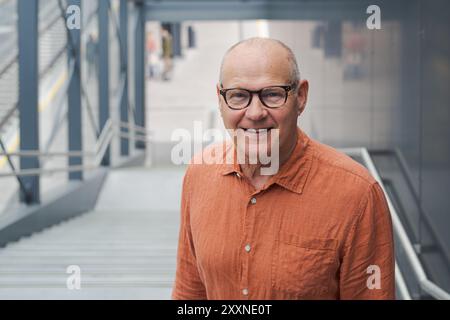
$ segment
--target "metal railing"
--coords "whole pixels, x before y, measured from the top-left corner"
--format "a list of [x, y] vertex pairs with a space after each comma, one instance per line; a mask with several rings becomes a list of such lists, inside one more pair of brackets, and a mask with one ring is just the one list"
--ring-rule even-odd
[[395, 264], [395, 280], [396, 288], [401, 296], [397, 297], [403, 300], [412, 300], [411, 296], [406, 283], [402, 273], [396, 261]]
[[4, 144], [2, 139], [0, 137], [0, 147], [3, 151], [9, 165], [18, 182], [19, 186], [23, 193], [26, 202], [29, 202], [29, 195], [30, 195], [21, 177], [15, 175], [15, 174], [17, 171], [14, 164], [11, 159], [11, 154], [10, 156], [7, 152], [6, 146]]
[[[414, 275], [421, 289], [435, 299], [444, 300], [450, 300], [450, 294], [428, 279], [423, 266], [419, 258], [416, 253], [407, 233], [392, 202], [389, 197], [382, 180], [377, 170], [367, 149], [365, 148], [345, 148], [340, 150], [350, 156], [360, 157], [366, 167], [378, 183], [379, 183], [385, 194], [392, 219], [394, 231], [399, 240], [399, 244], [404, 251], [409, 264], [414, 272]], [[407, 298], [410, 297], [407, 286], [400, 271], [396, 263], [396, 283], [402, 295]]]
[[430, 236], [440, 249], [447, 264], [450, 265], [450, 252], [444, 249], [445, 247], [444, 241], [442, 239], [432, 223], [428, 215], [424, 209], [420, 201], [417, 190], [415, 189], [410, 169], [407, 164], [406, 160], [400, 150], [397, 148], [393, 150], [393, 154], [399, 165], [402, 173], [407, 183], [409, 189], [414, 199], [416, 205], [419, 210], [424, 223], [425, 223], [430, 232]]
[[[44, 153], [40, 151], [31, 150], [14, 152], [8, 153], [4, 151], [0, 154], [0, 156], [4, 156], [10, 159], [10, 157], [37, 157], [41, 158], [64, 157], [72, 157], [70, 156], [89, 158], [94, 158], [94, 163], [90, 165], [78, 165], [55, 168], [43, 169], [45, 168], [15, 170], [15, 167], [12, 172], [0, 173], [0, 178], [11, 177], [33, 176], [63, 172], [76, 172], [92, 170], [99, 168], [101, 166], [101, 162], [108, 148], [112, 144], [114, 136], [130, 139], [134, 144], [134, 141], [140, 141], [146, 143], [152, 142], [150, 140], [151, 132], [145, 128], [127, 123], [115, 122], [111, 119], [106, 122], [102, 131], [99, 136], [94, 148], [94, 152], [73, 151], [67, 152], [48, 152]], [[120, 129], [125, 127], [131, 129], [131, 131], [139, 132], [139, 135], [133, 135], [129, 133], [120, 132]]]

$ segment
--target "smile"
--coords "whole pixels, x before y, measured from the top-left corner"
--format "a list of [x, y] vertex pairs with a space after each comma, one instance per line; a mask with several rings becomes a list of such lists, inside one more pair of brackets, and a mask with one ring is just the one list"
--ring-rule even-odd
[[269, 128], [239, 128], [242, 129], [246, 132], [251, 133], [265, 133], [271, 130], [272, 129], [274, 128], [271, 127]]

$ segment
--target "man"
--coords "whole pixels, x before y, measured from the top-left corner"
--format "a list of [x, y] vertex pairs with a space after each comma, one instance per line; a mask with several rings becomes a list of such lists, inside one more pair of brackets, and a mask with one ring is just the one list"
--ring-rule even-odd
[[[223, 60], [217, 92], [222, 117], [226, 128], [243, 131], [246, 137], [245, 146], [264, 139], [255, 139], [259, 134], [272, 135], [277, 130], [279, 137], [279, 171], [271, 175], [260, 174], [264, 166], [261, 162], [251, 163], [191, 164], [186, 173], [183, 185], [181, 222], [176, 277], [172, 295], [173, 299], [394, 299], [394, 260], [392, 227], [389, 211], [382, 189], [364, 168], [347, 156], [308, 137], [297, 125], [297, 120], [305, 108], [308, 92], [308, 81], [300, 79], [295, 56], [287, 46], [273, 39], [252, 38], [241, 42], [229, 49]], [[214, 152], [239, 152], [242, 148], [234, 140], [224, 148], [213, 146]], [[245, 150], [245, 160], [249, 158], [251, 147]]]
[[166, 81], [170, 79], [169, 74], [171, 72], [172, 68], [173, 46], [173, 40], [172, 36], [169, 31], [165, 28], [162, 28], [161, 34], [162, 36], [162, 56], [164, 64], [162, 75], [162, 80]]

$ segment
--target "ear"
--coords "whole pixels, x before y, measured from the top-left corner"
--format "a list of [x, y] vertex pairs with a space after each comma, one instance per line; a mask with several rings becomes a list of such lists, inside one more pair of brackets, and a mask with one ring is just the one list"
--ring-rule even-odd
[[298, 115], [300, 115], [304, 110], [306, 106], [308, 95], [309, 88], [309, 84], [307, 80], [301, 80], [298, 86], [297, 92], [298, 108]]
[[218, 82], [216, 85], [216, 93], [219, 100], [220, 102], [220, 85]]
[[222, 106], [222, 103], [220, 91], [220, 85], [218, 82], [216, 85], [216, 96], [217, 94], [219, 108], [223, 107]]
[[218, 82], [216, 85], [216, 93], [218, 100], [218, 104], [221, 116], [223, 119], [223, 113], [222, 115], [223, 108], [221, 96], [220, 91], [220, 85]]

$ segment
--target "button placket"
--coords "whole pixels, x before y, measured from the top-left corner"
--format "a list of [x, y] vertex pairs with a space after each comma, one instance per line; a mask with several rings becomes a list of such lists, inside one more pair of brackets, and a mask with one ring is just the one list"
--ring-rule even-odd
[[246, 212], [245, 216], [244, 235], [244, 240], [241, 247], [244, 251], [244, 254], [242, 262], [243, 264], [243, 272], [241, 281], [241, 293], [244, 298], [248, 299], [249, 293], [249, 287], [248, 289], [249, 279], [250, 259], [252, 256], [251, 252], [253, 248], [253, 232], [255, 221], [256, 208], [255, 206], [257, 202], [256, 196], [252, 195], [248, 203]]
[[[244, 253], [240, 256], [242, 256], [242, 268], [241, 289], [241, 293], [245, 299], [248, 297], [248, 283], [249, 271], [250, 255], [248, 251], [247, 250], [249, 234], [247, 231], [248, 227], [247, 228], [248, 219], [246, 219], [245, 236], [245, 237], [242, 244]], [[243, 293], [247, 291], [247, 294]], [[242, 246], [241, 249], [239, 250], [242, 250]]]

